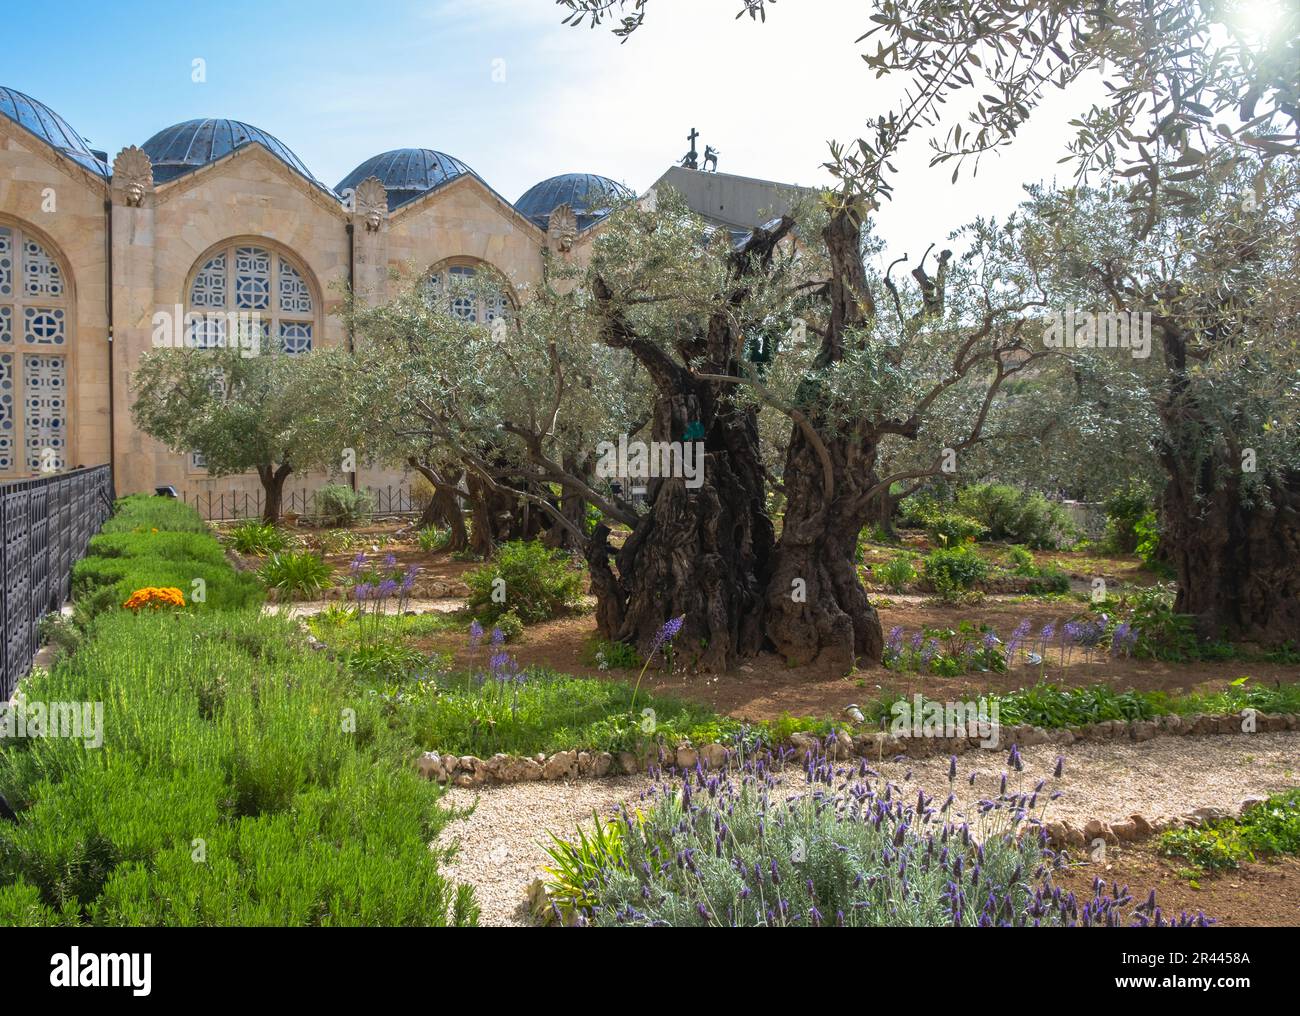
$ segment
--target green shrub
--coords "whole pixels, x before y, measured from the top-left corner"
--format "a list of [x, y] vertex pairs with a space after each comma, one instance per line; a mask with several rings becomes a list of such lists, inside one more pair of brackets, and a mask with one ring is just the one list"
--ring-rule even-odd
[[255, 521], [246, 521], [233, 528], [228, 535], [232, 547], [241, 554], [264, 555], [284, 550], [289, 542], [285, 533], [276, 526]]
[[940, 596], [949, 597], [971, 589], [976, 583], [985, 579], [988, 574], [988, 565], [970, 545], [960, 546], [932, 551], [924, 560], [924, 576]]
[[441, 549], [448, 543], [451, 531], [443, 527], [429, 526], [419, 530], [417, 534], [417, 542], [422, 551], [431, 552]]
[[1016, 575], [1036, 575], [1038, 571], [1032, 551], [1021, 545], [1014, 545], [1008, 548], [1007, 559], [1007, 565]]
[[473, 924], [477, 914], [470, 889], [452, 887], [437, 871], [442, 854], [427, 847], [449, 815], [437, 806], [439, 788], [418, 778], [409, 760], [414, 747], [389, 730], [377, 700], [356, 693], [336, 663], [306, 648], [295, 622], [248, 611], [139, 615], [119, 611], [97, 619], [92, 636], [70, 657], [29, 679], [27, 692], [34, 701], [104, 701], [103, 748], [68, 738], [35, 738], [0, 749], [0, 790], [19, 813], [19, 822], [0, 825], [0, 923], [132, 925], [418, 925]]
[[1051, 567], [1036, 567], [1026, 586], [1026, 591], [1030, 594], [1034, 595], [1067, 593], [1070, 588], [1070, 578], [1068, 574], [1059, 568]]
[[351, 486], [343, 484], [327, 484], [318, 489], [315, 496], [315, 508], [323, 525], [342, 527], [353, 525], [372, 510], [373, 499], [367, 490], [353, 490]]
[[115, 503], [114, 513], [101, 527], [101, 533], [162, 531], [208, 533], [210, 529], [195, 509], [175, 499], [139, 494], [121, 498]]
[[285, 598], [310, 597], [319, 593], [329, 585], [333, 570], [331, 566], [320, 557], [309, 552], [274, 553], [257, 573], [268, 587], [274, 589]]
[[583, 657], [584, 663], [602, 670], [616, 669], [627, 670], [637, 670], [645, 663], [634, 645], [616, 641], [612, 642], [593, 637], [586, 645]]
[[1144, 486], [1130, 485], [1115, 491], [1104, 499], [1103, 505], [1107, 518], [1105, 544], [1111, 551], [1119, 553], [1135, 553], [1140, 537], [1137, 528], [1139, 521], [1154, 510], [1150, 493]]
[[1172, 570], [1164, 560], [1162, 551], [1160, 527], [1155, 510], [1149, 510], [1133, 526], [1136, 539], [1135, 551], [1145, 567], [1162, 575], [1168, 576], [1172, 575]]
[[1300, 855], [1300, 789], [1271, 797], [1239, 818], [1208, 823], [1204, 827], [1169, 830], [1161, 834], [1157, 843], [1157, 851], [1166, 856], [1183, 858], [1198, 868], [1210, 871], [1234, 870], [1243, 863], [1255, 861], [1257, 856]]
[[465, 580], [470, 589], [469, 608], [486, 621], [494, 621], [509, 610], [513, 610], [524, 623], [537, 623], [575, 609], [581, 603], [582, 575], [570, 566], [568, 556], [534, 541], [512, 541], [502, 545], [492, 560], [465, 575]]
[[1022, 491], [1012, 486], [1000, 484], [974, 484], [959, 490], [956, 501], [958, 509], [987, 527], [989, 539], [1011, 541], [1025, 544], [1035, 549], [1049, 549], [1059, 547], [1078, 534], [1061, 506], [1049, 501], [1039, 493]]
[[907, 555], [898, 555], [889, 561], [876, 564], [872, 569], [872, 575], [875, 582], [884, 586], [892, 592], [902, 592], [906, 586], [917, 579], [917, 572], [912, 558]]

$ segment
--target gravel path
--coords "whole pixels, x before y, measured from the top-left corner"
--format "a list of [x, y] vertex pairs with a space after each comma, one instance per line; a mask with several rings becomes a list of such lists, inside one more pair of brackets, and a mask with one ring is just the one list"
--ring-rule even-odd
[[[1119, 822], [1136, 812], [1149, 819], [1175, 816], [1203, 806], [1236, 810], [1244, 796], [1269, 794], [1300, 786], [1300, 732], [1198, 737], [1160, 737], [1148, 742], [1084, 742], [1066, 747], [1047, 745], [1024, 749], [1024, 785], [1030, 787], [1040, 778], [1049, 778], [1058, 754], [1066, 755], [1065, 774], [1058, 785], [1065, 795], [1049, 806], [1048, 821], [1067, 820], [1079, 827], [1088, 818]], [[459, 843], [458, 854], [448, 868], [449, 877], [474, 885], [482, 911], [482, 924], [520, 926], [530, 923], [525, 902], [525, 890], [547, 859], [543, 846], [549, 830], [564, 836], [580, 823], [590, 824], [593, 810], [604, 816], [620, 802], [632, 799], [651, 785], [647, 776], [565, 783], [524, 783], [473, 790], [451, 789], [446, 802], [460, 808], [475, 806], [472, 814], [447, 826], [442, 841]], [[1007, 757], [1005, 752], [972, 751], [958, 757], [959, 801], [995, 794]], [[913, 796], [919, 785], [941, 800], [947, 794], [948, 759], [935, 758], [878, 765], [881, 773]], [[792, 793], [803, 785], [800, 772], [789, 776]], [[965, 782], [972, 770], [978, 774], [974, 789]]]

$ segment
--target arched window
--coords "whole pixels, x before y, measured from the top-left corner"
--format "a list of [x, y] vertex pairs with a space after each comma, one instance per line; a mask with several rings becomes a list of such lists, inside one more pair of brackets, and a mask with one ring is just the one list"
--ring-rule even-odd
[[216, 348], [242, 337], [231, 333], [233, 328], [247, 329], [247, 335], [260, 336], [274, 348], [293, 355], [311, 350], [317, 315], [312, 291], [301, 268], [285, 254], [249, 242], [235, 241], [208, 253], [200, 260], [188, 289], [187, 343], [198, 348]]
[[0, 473], [57, 471], [68, 467], [68, 356], [71, 308], [69, 285], [59, 258], [19, 226], [0, 224]]
[[447, 299], [451, 314], [465, 321], [490, 325], [498, 319], [508, 319], [512, 305], [510, 297], [494, 284], [476, 285], [475, 280], [479, 272], [479, 265], [464, 258], [442, 263], [430, 271], [426, 278], [426, 290], [431, 300]]

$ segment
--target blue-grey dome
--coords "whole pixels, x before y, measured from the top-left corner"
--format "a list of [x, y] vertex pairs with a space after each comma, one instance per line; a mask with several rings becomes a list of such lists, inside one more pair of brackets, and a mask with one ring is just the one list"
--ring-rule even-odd
[[460, 176], [467, 174], [477, 177], [476, 173], [461, 161], [438, 151], [418, 148], [404, 148], [390, 151], [374, 156], [358, 166], [341, 181], [335, 189], [340, 195], [373, 175], [383, 183], [387, 191], [388, 206], [391, 211]]
[[0, 114], [4, 115], [40, 138], [65, 156], [106, 179], [110, 173], [105, 162], [90, 149], [86, 141], [79, 135], [57, 114], [47, 106], [25, 94], [0, 85]]
[[275, 137], [251, 125], [230, 119], [195, 119], [173, 125], [158, 132], [141, 146], [151, 159], [155, 183], [165, 183], [219, 159], [248, 144], [259, 144], [309, 181], [328, 191], [327, 187], [315, 178], [296, 154]]
[[636, 197], [635, 193], [624, 185], [607, 177], [593, 174], [571, 173], [552, 177], [533, 186], [515, 203], [515, 209], [544, 230], [548, 229], [550, 213], [560, 204], [568, 204], [576, 215], [579, 229], [584, 230], [609, 213], [615, 204]]

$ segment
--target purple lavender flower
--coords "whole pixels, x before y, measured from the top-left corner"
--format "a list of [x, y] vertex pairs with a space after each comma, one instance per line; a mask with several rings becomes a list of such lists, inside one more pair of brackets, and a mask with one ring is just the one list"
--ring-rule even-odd
[[502, 646], [504, 643], [505, 639], [503, 631], [498, 627], [494, 627], [491, 634], [491, 645], [495, 648]]
[[469, 628], [470, 642], [470, 647], [475, 650], [481, 642], [484, 634], [484, 630], [481, 624], [477, 620], [473, 620]]
[[652, 652], [673, 639], [680, 633], [684, 623], [684, 614], [675, 618], [671, 618], [664, 623], [656, 634], [653, 643]]
[[364, 552], [358, 552], [353, 559], [350, 565], [350, 572], [355, 575], [362, 571], [366, 564], [366, 556]]
[[383, 568], [390, 570], [395, 569], [397, 562], [395, 555], [390, 552], [385, 557], [383, 560]]

